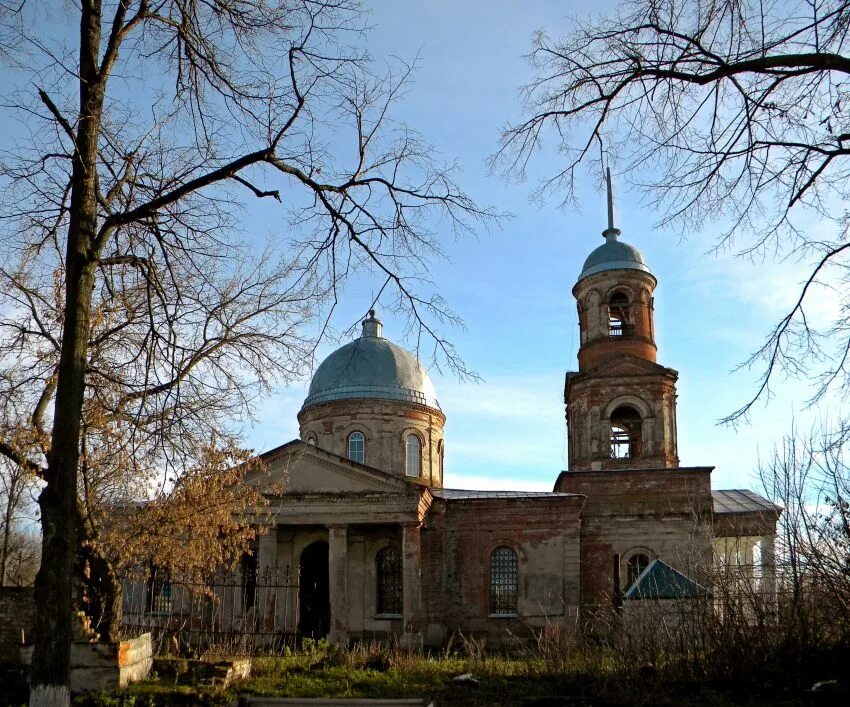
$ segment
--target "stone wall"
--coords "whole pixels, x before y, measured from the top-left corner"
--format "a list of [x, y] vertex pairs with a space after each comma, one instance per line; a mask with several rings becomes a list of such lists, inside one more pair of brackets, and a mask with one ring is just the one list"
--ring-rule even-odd
[[2, 587], [0, 591], [0, 663], [19, 663], [19, 649], [22, 643], [22, 630], [26, 641], [31, 639], [34, 609], [33, 587]]
[[651, 559], [660, 558], [702, 584], [711, 559], [711, 527], [712, 505], [710, 486], [710, 467], [673, 469], [563, 472], [556, 483], [556, 491], [585, 494], [588, 499], [582, 515], [581, 536], [581, 563], [582, 603], [586, 608], [596, 604], [610, 604], [614, 591], [614, 556], [620, 555], [621, 590], [625, 588], [626, 569], [625, 564], [630, 555], [640, 551]]
[[[422, 535], [423, 547], [422, 592], [425, 611], [425, 642], [434, 643], [458, 630], [496, 638], [527, 634], [530, 627], [566, 620], [575, 617], [579, 601], [579, 516], [584, 498], [576, 496], [564, 498], [514, 498], [441, 501], [432, 506], [427, 528]], [[518, 555], [518, 596], [516, 617], [491, 616], [489, 610], [489, 586], [490, 554], [500, 545], [513, 549]]]
[[[146, 633], [136, 638], [112, 643], [73, 642], [71, 646], [70, 663], [70, 686], [72, 692], [78, 693], [113, 689], [117, 687], [126, 687], [129, 683], [144, 679], [149, 673], [153, 664], [151, 633]], [[31, 664], [33, 649], [31, 645], [20, 649], [20, 660], [26, 667]]]
[[405, 440], [412, 433], [419, 437], [421, 446], [421, 473], [418, 480], [435, 487], [442, 487], [443, 431], [445, 416], [438, 410], [422, 405], [400, 401], [355, 399], [318, 404], [301, 410], [298, 415], [301, 440], [315, 439], [319, 448], [347, 458], [349, 434], [356, 431], [363, 433], [365, 440], [365, 464], [396, 475], [405, 475]]

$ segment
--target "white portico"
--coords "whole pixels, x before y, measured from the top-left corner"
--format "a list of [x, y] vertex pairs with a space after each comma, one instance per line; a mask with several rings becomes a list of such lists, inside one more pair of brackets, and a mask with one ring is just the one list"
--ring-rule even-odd
[[[298, 602], [286, 596], [282, 587], [277, 601], [264, 603], [275, 607], [273, 631], [285, 633], [297, 631], [303, 635], [325, 636], [333, 642], [345, 642], [351, 633], [403, 633], [408, 641], [421, 641], [421, 526], [433, 499], [427, 486], [344, 459], [297, 440], [262, 456], [269, 470], [261, 482], [272, 487], [282, 481], [285, 492], [270, 496], [269, 514], [273, 525], [259, 539], [257, 562], [259, 571], [300, 577]], [[400, 555], [400, 602], [378, 607], [373, 589], [377, 582], [374, 569], [378, 553], [389, 547]]]

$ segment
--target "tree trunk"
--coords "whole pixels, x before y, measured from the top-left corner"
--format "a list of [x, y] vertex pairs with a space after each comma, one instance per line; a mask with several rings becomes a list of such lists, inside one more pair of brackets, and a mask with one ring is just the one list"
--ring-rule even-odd
[[45, 477], [46, 485], [39, 497], [42, 521], [42, 560], [35, 584], [37, 607], [34, 624], [34, 649], [32, 661], [30, 706], [70, 704], [70, 647], [72, 636], [72, 591], [74, 562], [77, 548], [76, 527], [79, 444], [84, 396], [91, 303], [96, 263], [95, 240], [97, 225], [97, 155], [103, 100], [103, 87], [98, 68], [100, 40], [100, 0], [84, 0], [81, 4], [79, 71], [80, 102], [74, 153], [65, 266], [65, 295], [62, 341], [58, 370], [51, 445]]

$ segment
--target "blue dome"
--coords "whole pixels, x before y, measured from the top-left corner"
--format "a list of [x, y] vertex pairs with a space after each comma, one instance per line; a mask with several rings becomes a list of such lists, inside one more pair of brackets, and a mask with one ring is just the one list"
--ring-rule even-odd
[[414, 356], [404, 349], [381, 337], [381, 323], [374, 316], [374, 312], [370, 312], [370, 317], [363, 321], [363, 333], [361, 337], [331, 353], [321, 364], [313, 377], [303, 407], [328, 402], [347, 399], [375, 399], [404, 401], [428, 406], [440, 410], [434, 387], [427, 373]]
[[639, 251], [631, 245], [617, 240], [618, 231], [614, 228], [605, 232], [606, 242], [594, 250], [587, 258], [578, 279], [579, 281], [585, 278], [603, 271], [622, 269], [635, 269], [651, 274], [650, 270]]

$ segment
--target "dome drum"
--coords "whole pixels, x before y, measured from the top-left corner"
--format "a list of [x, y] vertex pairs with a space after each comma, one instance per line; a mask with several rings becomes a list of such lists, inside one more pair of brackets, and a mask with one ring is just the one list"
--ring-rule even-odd
[[365, 451], [364, 464], [395, 474], [406, 475], [405, 460], [405, 442], [409, 434], [416, 434], [421, 442], [419, 476], [412, 479], [436, 487], [442, 487], [443, 475], [441, 452], [445, 417], [442, 412], [431, 407], [395, 400], [373, 399], [342, 399], [303, 408], [298, 415], [302, 441], [311, 440], [320, 448], [343, 457], [348, 457], [348, 444], [351, 434], [359, 431], [364, 437]]

